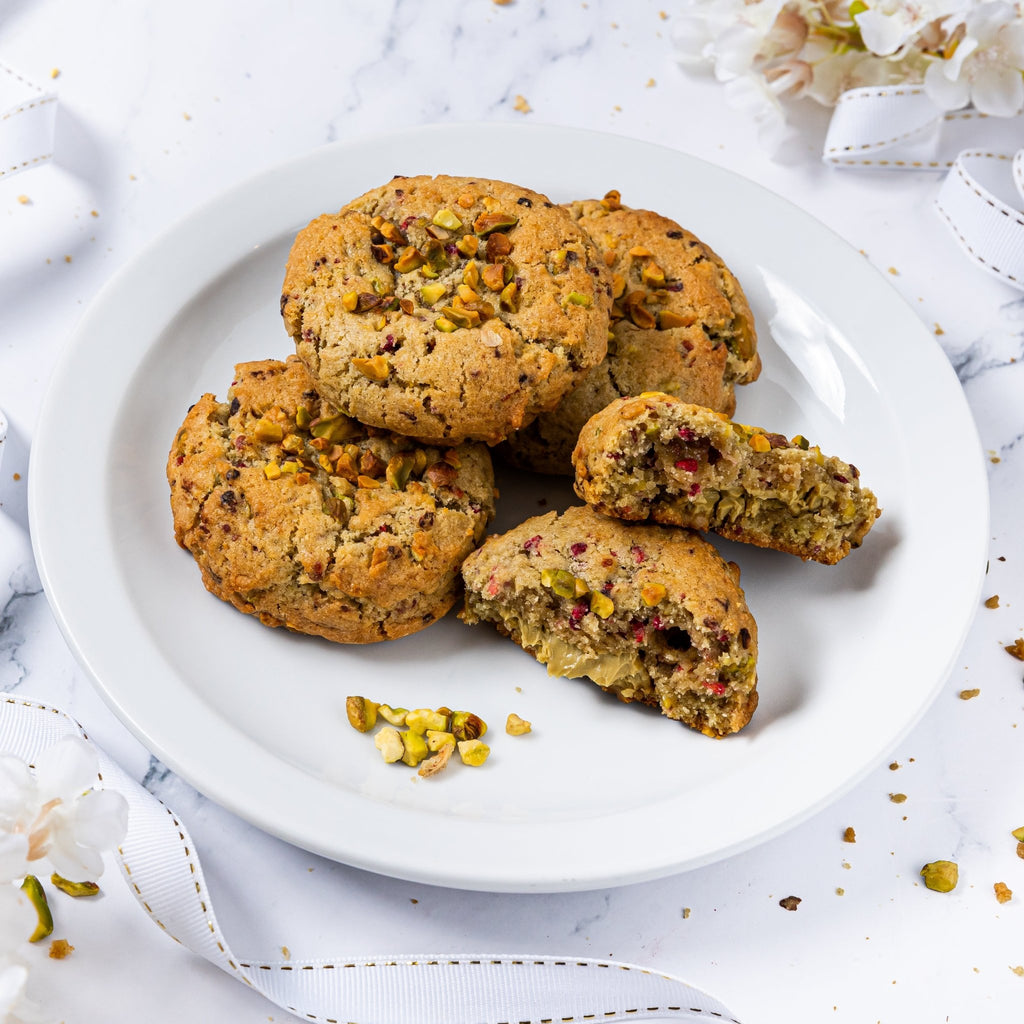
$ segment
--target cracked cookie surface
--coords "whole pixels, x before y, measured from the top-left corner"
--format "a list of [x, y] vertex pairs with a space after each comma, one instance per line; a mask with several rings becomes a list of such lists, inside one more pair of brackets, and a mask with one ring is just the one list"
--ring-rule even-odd
[[756, 708], [757, 628], [739, 584], [739, 570], [694, 531], [620, 521], [603, 516], [585, 505], [533, 518], [502, 535], [489, 537], [464, 563], [465, 605], [459, 616], [467, 623], [489, 622], [547, 666], [551, 676], [587, 677], [624, 702], [641, 702], [709, 736], [722, 737], [743, 728]]
[[519, 467], [551, 474], [572, 475], [571, 454], [584, 422], [615, 399], [648, 391], [662, 391], [731, 415], [736, 407], [735, 387], [755, 381], [761, 370], [754, 319], [742, 287], [727, 266], [708, 245], [674, 221], [655, 212], [622, 206], [617, 192], [611, 192], [602, 199], [572, 202], [566, 206], [575, 221], [591, 235], [613, 277], [613, 304], [608, 354], [553, 411], [541, 414], [530, 425], [511, 436], [500, 452]]
[[792, 438], [732, 421], [726, 416], [664, 394], [647, 394], [614, 402], [586, 423], [573, 456], [576, 473], [575, 490], [583, 500], [605, 514], [633, 521], [646, 520], [712, 531], [729, 539], [785, 552], [825, 564], [835, 564], [861, 544], [880, 513], [874, 493], [860, 484], [858, 468], [811, 445], [803, 436]]
[[557, 403], [606, 354], [611, 278], [592, 241], [567, 212], [536, 191], [499, 181], [448, 176], [399, 178], [348, 203], [338, 214], [320, 216], [299, 232], [290, 253], [280, 302], [285, 327], [325, 397], [354, 419], [430, 442], [450, 444], [470, 439], [494, 444]]
[[494, 511], [494, 488], [490, 452], [480, 443], [440, 449], [356, 423], [325, 402], [298, 357], [284, 361], [266, 360], [239, 364], [225, 402], [207, 393], [190, 409], [171, 446], [167, 466], [175, 539], [196, 558], [207, 590], [270, 626], [282, 626], [342, 643], [365, 643], [404, 636], [425, 627], [445, 614], [460, 594], [460, 562], [481, 540]]

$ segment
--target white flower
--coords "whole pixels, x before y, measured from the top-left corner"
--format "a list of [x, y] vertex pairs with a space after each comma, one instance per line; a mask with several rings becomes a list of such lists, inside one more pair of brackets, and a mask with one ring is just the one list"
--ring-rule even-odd
[[28, 977], [28, 970], [23, 964], [8, 957], [0, 956], [0, 1021], [4, 1024], [37, 1024], [44, 1019], [37, 1004], [28, 998], [25, 991]]
[[127, 826], [127, 803], [119, 793], [91, 788], [97, 780], [98, 761], [95, 751], [85, 740], [77, 737], [66, 737], [39, 755], [34, 774], [18, 759], [10, 756], [0, 757], [0, 881], [17, 879], [32, 871], [32, 863], [46, 857], [60, 875], [79, 881], [96, 879], [103, 871], [101, 851], [115, 846], [124, 836]]
[[965, 18], [956, 20], [948, 27], [951, 34], [962, 24], [963, 38], [951, 47], [952, 52], [947, 58], [931, 64], [924, 77], [925, 89], [934, 102], [943, 109], [952, 110], [971, 104], [981, 113], [997, 116], [1013, 116], [1024, 109], [1024, 21], [1015, 5], [995, 0], [975, 7]]
[[966, 10], [970, 0], [873, 0], [866, 9], [855, 14], [854, 20], [859, 28], [865, 46], [876, 55], [885, 56], [892, 55], [914, 41], [929, 25], [948, 16]]

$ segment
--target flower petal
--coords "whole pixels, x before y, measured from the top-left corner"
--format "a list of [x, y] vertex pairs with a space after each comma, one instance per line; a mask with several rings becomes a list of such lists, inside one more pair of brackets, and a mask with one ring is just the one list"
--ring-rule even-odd
[[947, 78], [941, 63], [930, 64], [924, 76], [924, 85], [926, 93], [941, 109], [948, 110], [959, 109], [967, 105], [970, 99], [970, 86], [968, 81], [962, 78], [952, 79]]
[[15, 881], [20, 881], [28, 871], [28, 839], [26, 835], [0, 832], [0, 884]]
[[81, 737], [69, 736], [62, 739], [42, 753], [37, 760], [36, 781], [40, 804], [54, 798], [70, 801], [92, 787], [97, 782], [98, 758], [94, 749]]
[[973, 79], [971, 90], [971, 99], [975, 107], [980, 113], [1002, 117], [1010, 117], [1020, 113], [1024, 105], [1024, 80], [1020, 71], [1004, 66], [988, 66], [978, 70]]
[[107, 790], [93, 790], [76, 802], [74, 828], [75, 841], [79, 844], [99, 850], [111, 849], [123, 840], [127, 830], [128, 808], [125, 798], [118, 792]]

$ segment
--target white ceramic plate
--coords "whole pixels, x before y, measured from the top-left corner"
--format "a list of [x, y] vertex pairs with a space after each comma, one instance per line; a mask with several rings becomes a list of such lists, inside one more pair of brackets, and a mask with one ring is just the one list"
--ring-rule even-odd
[[[177, 225], [115, 278], [90, 307], [54, 374], [32, 451], [31, 530], [46, 591], [67, 640], [114, 711], [153, 753], [206, 795], [274, 835], [334, 859], [393, 876], [456, 887], [500, 891], [553, 891], [592, 888], [658, 877], [713, 861], [778, 833], [822, 808], [877, 764], [921, 715], [945, 679], [971, 621], [985, 567], [988, 492], [980, 445], [958, 382], [936, 343], [888, 283], [858, 254], [805, 213], [752, 183], [680, 152], [604, 135], [538, 126], [450, 125], [330, 146], [244, 183]], [[863, 547], [834, 568], [721, 542], [738, 564], [760, 634], [760, 706], [747, 730], [714, 742], [640, 707], [622, 705], [585, 680], [560, 680], [488, 627], [466, 627], [452, 616], [411, 638], [350, 648], [265, 628], [204, 592], [194, 561], [173, 540], [164, 467], [166, 453], [188, 406], [205, 391], [225, 394], [235, 362], [290, 352], [277, 307], [285, 257], [297, 228], [397, 173], [465, 173], [522, 182], [562, 201], [620, 189], [626, 203], [670, 214], [713, 246], [743, 281], [758, 321], [764, 365], [762, 380], [739, 391], [737, 418], [787, 434], [800, 433], [857, 465], [885, 510]], [[446, 705], [475, 711], [491, 724], [492, 756], [480, 770], [454, 765], [433, 780], [381, 761], [370, 738], [350, 729], [343, 709], [348, 693], [409, 707]], [[544, 479], [506, 478], [495, 530], [569, 500], [568, 488]], [[535, 724], [530, 737], [507, 737], [502, 724], [513, 710]], [[956, 503], [935, 497], [956, 466]]]

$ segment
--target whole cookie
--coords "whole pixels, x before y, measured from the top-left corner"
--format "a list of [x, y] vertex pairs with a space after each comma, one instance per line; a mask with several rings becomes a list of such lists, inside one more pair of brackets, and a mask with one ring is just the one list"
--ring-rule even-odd
[[589, 678], [624, 702], [640, 702], [660, 709], [663, 714], [716, 738], [742, 729], [756, 708], [757, 629], [738, 582], [740, 572], [694, 531], [616, 521], [582, 506], [533, 518], [502, 535], [490, 537], [464, 562], [465, 604], [460, 616], [466, 623], [489, 622], [547, 666], [550, 675]]
[[239, 364], [225, 402], [207, 393], [190, 409], [173, 442], [166, 465], [175, 537], [195, 558], [208, 591], [268, 624], [345, 643], [364, 643], [399, 637], [420, 630], [445, 614], [460, 593], [460, 562], [478, 544], [493, 513], [493, 475], [489, 451], [480, 443], [442, 450], [355, 423], [324, 402], [303, 364], [294, 355], [284, 362], [269, 360]]
[[430, 442], [452, 444], [471, 438], [494, 444], [557, 403], [606, 354], [611, 278], [592, 241], [568, 212], [535, 191], [503, 182], [459, 176], [397, 178], [347, 204], [339, 214], [319, 216], [298, 234], [290, 253], [280, 302], [285, 326], [324, 396], [340, 410], [360, 421]]
[[729, 539], [786, 552], [824, 564], [835, 564], [860, 545], [880, 514], [875, 495], [860, 483], [858, 468], [835, 456], [827, 455], [801, 435], [790, 439], [762, 428], [732, 422], [727, 416], [658, 392], [614, 401], [584, 425], [574, 456], [576, 493], [601, 513], [632, 521], [645, 520], [715, 532]]
[[701, 240], [674, 221], [655, 212], [622, 206], [617, 192], [610, 192], [601, 200], [578, 201], [567, 206], [574, 220], [591, 234], [613, 276], [612, 328], [606, 357], [554, 411], [539, 415], [529, 426], [512, 435], [500, 453], [520, 467], [551, 474], [572, 475], [571, 454], [581, 428], [592, 415], [619, 397], [657, 390], [731, 415], [736, 407], [735, 386], [756, 380], [761, 368], [753, 316], [741, 286], [724, 262]]

